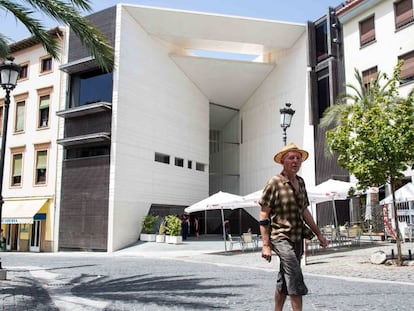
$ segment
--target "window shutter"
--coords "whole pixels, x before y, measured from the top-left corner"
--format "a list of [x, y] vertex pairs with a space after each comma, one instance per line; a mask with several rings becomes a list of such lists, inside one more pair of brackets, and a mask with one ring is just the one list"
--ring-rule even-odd
[[412, 0], [403, 0], [395, 4], [395, 18], [396, 28], [399, 28], [403, 26], [412, 21], [413, 21], [413, 15]]
[[378, 71], [377, 70], [377, 66], [370, 68], [362, 72], [363, 80], [364, 85], [368, 85], [371, 81], [377, 78]]
[[361, 22], [360, 23], [360, 42], [361, 46], [362, 46], [374, 40], [375, 40], [375, 31], [374, 16], [371, 17]]
[[24, 118], [25, 102], [19, 102], [18, 104], [17, 102], [16, 121], [16, 131], [22, 131], [24, 128]]
[[40, 104], [39, 108], [42, 109], [48, 108], [49, 107], [49, 103], [50, 97], [49, 95], [45, 96], [42, 96], [40, 99]]
[[403, 80], [408, 79], [414, 77], [414, 51], [412, 51], [400, 57], [400, 59], [404, 60], [404, 63], [401, 69], [401, 73], [400, 73], [402, 81]]
[[47, 167], [47, 151], [38, 151], [37, 154], [37, 164], [36, 168], [39, 169], [46, 169]]
[[14, 155], [13, 160], [13, 177], [20, 176], [21, 176], [22, 168], [22, 155], [20, 154], [16, 155]]

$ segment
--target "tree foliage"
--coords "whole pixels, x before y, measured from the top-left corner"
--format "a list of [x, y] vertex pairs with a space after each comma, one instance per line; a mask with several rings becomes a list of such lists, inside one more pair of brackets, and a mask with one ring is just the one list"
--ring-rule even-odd
[[[38, 13], [42, 13], [62, 24], [70, 26], [71, 29], [96, 60], [100, 67], [106, 71], [111, 71], [113, 66], [113, 49], [105, 36], [87, 19], [80, 14], [83, 11], [91, 12], [90, 1], [86, 0], [56, 1], [58, 0], [33, 0], [11, 1], [0, 0], [0, 8], [6, 12], [13, 14], [16, 19], [24, 25], [31, 34], [37, 38], [51, 56], [58, 59], [59, 53], [59, 48], [52, 35], [47, 30], [41, 21], [34, 16]], [[0, 34], [0, 58], [6, 58], [8, 51], [8, 44], [10, 41], [5, 34]]]
[[[395, 202], [395, 184], [403, 176], [403, 172], [414, 163], [414, 108], [413, 103], [414, 99], [413, 90], [405, 99], [399, 96], [401, 62], [395, 68], [393, 75], [390, 79], [385, 74], [379, 73], [377, 78], [368, 85], [364, 85], [360, 74], [356, 71], [358, 86], [348, 86], [351, 92], [342, 96], [336, 106], [325, 112], [323, 125], [332, 127], [326, 132], [327, 145], [330, 151], [338, 154], [338, 164], [355, 176], [358, 180], [358, 187], [361, 189], [390, 183]], [[395, 227], [398, 237], [397, 242], [399, 250], [399, 261], [402, 263], [399, 229], [395, 203], [393, 204]]]
[[[414, 164], [414, 120], [413, 91], [404, 99], [400, 97], [398, 91], [400, 66], [397, 66], [392, 77], [388, 78], [383, 74], [379, 74], [379, 79], [367, 87], [368, 91], [360, 91], [362, 98], [350, 95], [347, 97], [355, 100], [341, 111], [340, 118], [337, 126], [327, 132], [327, 144], [330, 151], [338, 153], [338, 164], [351, 173], [358, 179], [359, 187], [364, 189], [371, 186], [381, 185], [398, 179], [403, 176], [403, 172], [410, 165]], [[380, 79], [386, 80], [385, 88], [380, 86]], [[364, 89], [365, 85], [359, 85]]]

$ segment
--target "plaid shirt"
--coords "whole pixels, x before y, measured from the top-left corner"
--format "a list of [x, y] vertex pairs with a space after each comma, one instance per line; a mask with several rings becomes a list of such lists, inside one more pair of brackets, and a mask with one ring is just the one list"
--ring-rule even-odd
[[259, 202], [260, 206], [266, 206], [271, 208], [270, 215], [271, 225], [270, 239], [279, 239], [286, 238], [293, 242], [297, 242], [302, 240], [304, 234], [308, 234], [308, 228], [304, 229], [303, 212], [305, 208], [309, 205], [307, 194], [304, 181], [300, 176], [296, 176], [299, 183], [299, 190], [296, 191], [289, 181], [285, 176], [278, 174], [270, 179], [264, 188], [262, 196]]

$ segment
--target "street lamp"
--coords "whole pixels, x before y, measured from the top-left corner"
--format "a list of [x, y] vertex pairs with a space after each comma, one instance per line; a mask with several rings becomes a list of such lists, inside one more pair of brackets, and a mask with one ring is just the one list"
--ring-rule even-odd
[[[12, 57], [7, 57], [0, 66], [0, 86], [4, 89], [6, 93], [3, 112], [3, 122], [1, 142], [0, 161], [0, 228], [2, 221], [2, 216], [3, 198], [2, 194], [3, 182], [4, 164], [7, 129], [8, 117], [10, 101], [10, 91], [15, 88], [20, 71], [20, 66], [19, 66], [13, 62], [14, 58]], [[0, 270], [1, 268], [1, 260], [0, 262]]]
[[280, 124], [283, 129], [283, 141], [285, 146], [286, 146], [287, 140], [287, 136], [286, 131], [289, 126], [290, 128], [292, 118], [295, 112], [296, 111], [289, 107], [292, 105], [289, 103], [285, 103], [285, 107], [281, 108], [280, 111], [281, 120], [280, 118]]

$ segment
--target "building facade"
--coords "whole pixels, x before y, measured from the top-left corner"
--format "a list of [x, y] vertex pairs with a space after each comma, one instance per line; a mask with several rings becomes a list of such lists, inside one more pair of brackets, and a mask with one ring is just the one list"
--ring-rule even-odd
[[[59, 218], [58, 249], [87, 249], [113, 251], [135, 242], [140, 234], [142, 218], [148, 213], [167, 214], [182, 214], [184, 208], [206, 197], [218, 189], [234, 193], [245, 194], [261, 189], [268, 179], [282, 169], [273, 162], [273, 154], [282, 147], [282, 130], [279, 123], [279, 111], [288, 101], [296, 111], [288, 136], [288, 141], [293, 141], [310, 151], [311, 157], [303, 166], [302, 172], [308, 184], [314, 185], [313, 127], [310, 122], [307, 25], [120, 4], [88, 16], [107, 35], [115, 49], [115, 67], [112, 73], [103, 73], [74, 36], [70, 35], [68, 43], [68, 62], [60, 67], [69, 75], [66, 86], [67, 96], [57, 115], [64, 120], [58, 142], [62, 148], [58, 161], [60, 178], [58, 186], [57, 213]], [[251, 55], [250, 61], [213, 56], [200, 56], [200, 51], [228, 54]], [[219, 229], [211, 219], [202, 219], [207, 233]]]
[[[398, 89], [400, 96], [405, 97], [414, 88], [414, 23], [413, 0], [351, 0], [342, 8], [337, 11], [338, 18], [342, 25], [345, 50], [345, 70], [346, 84], [358, 85], [354, 75], [355, 69], [362, 73], [363, 82], [367, 84], [381, 72], [391, 76], [399, 60], [404, 61], [401, 71], [401, 77], [402, 81]], [[414, 216], [404, 204], [398, 211], [402, 213], [399, 217], [401, 222], [412, 223]], [[400, 186], [413, 181], [413, 171], [409, 167], [404, 173], [405, 177]], [[379, 201], [390, 193], [388, 187], [382, 187], [380, 191]], [[378, 203], [378, 196], [373, 199]]]
[[[56, 115], [61, 99], [61, 87], [63, 83], [64, 75], [59, 69], [60, 64], [48, 54], [35, 38], [31, 37], [11, 45], [10, 50], [15, 62], [22, 67], [16, 88], [12, 91], [7, 130], [3, 187], [3, 194], [4, 202], [2, 212], [2, 225], [7, 241], [7, 249], [13, 251], [50, 251], [54, 250], [55, 210], [55, 200], [56, 172], [58, 148], [56, 143], [59, 125], [59, 119]], [[61, 50], [60, 58], [64, 61], [65, 45], [65, 30], [61, 28], [50, 29]], [[5, 94], [2, 88], [0, 94], [0, 106], [1, 122], [6, 122], [3, 118], [4, 98]]]

